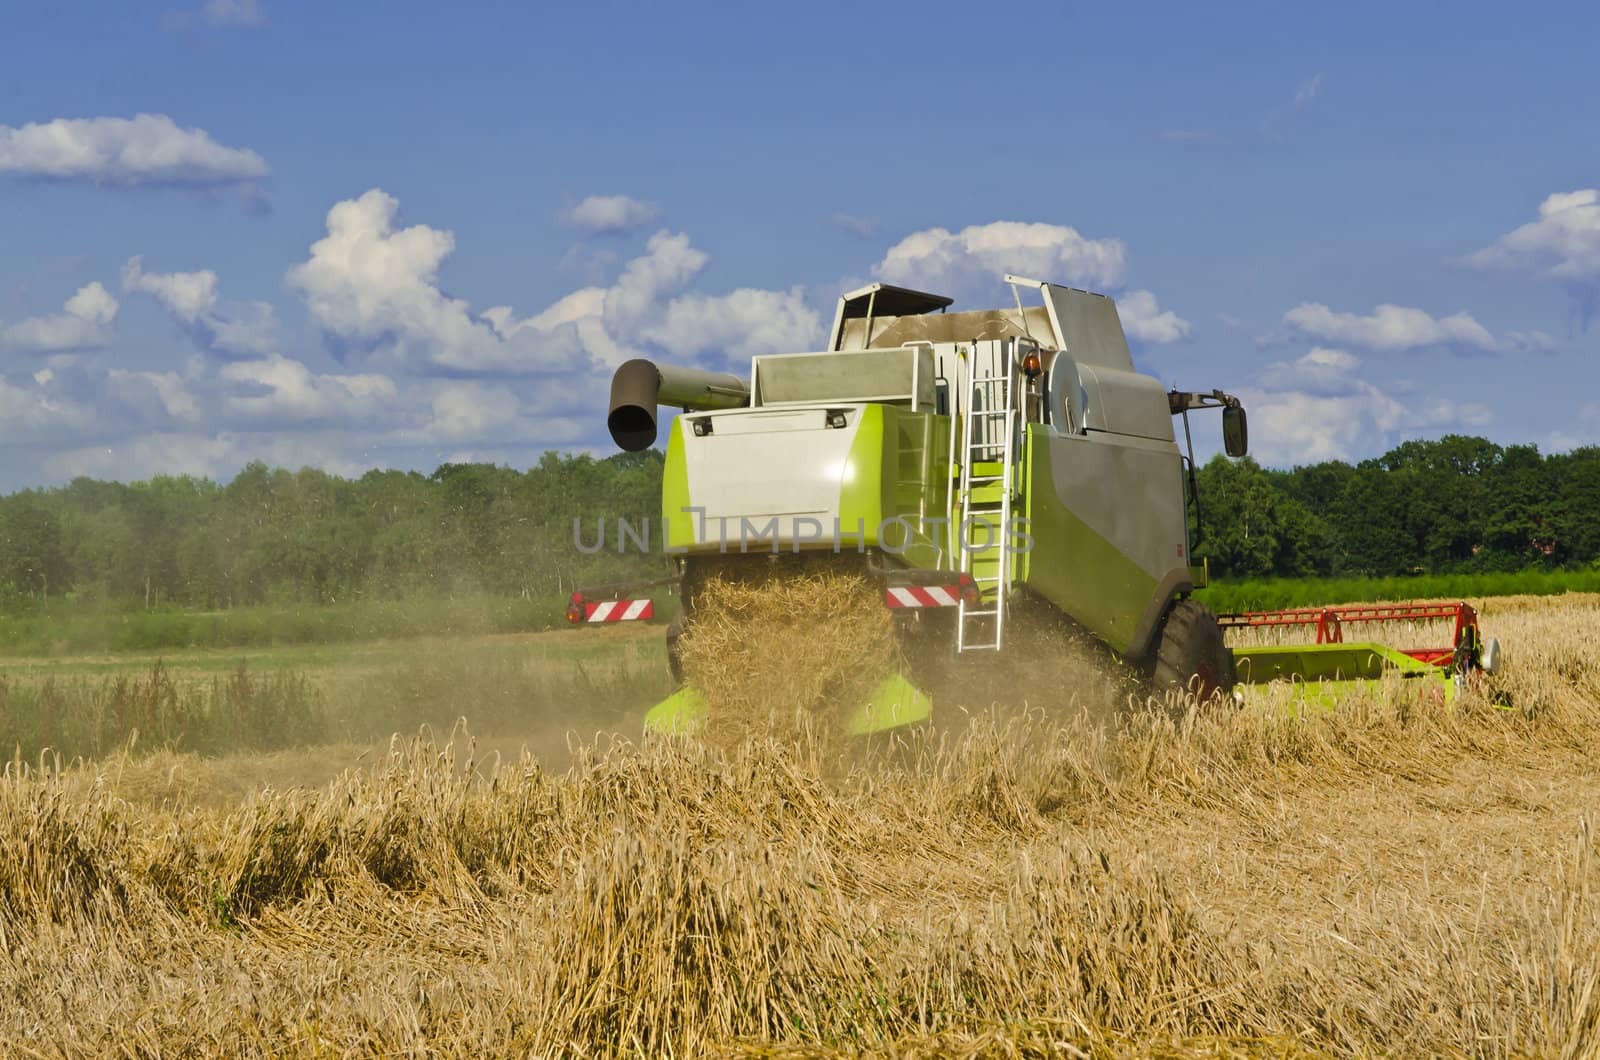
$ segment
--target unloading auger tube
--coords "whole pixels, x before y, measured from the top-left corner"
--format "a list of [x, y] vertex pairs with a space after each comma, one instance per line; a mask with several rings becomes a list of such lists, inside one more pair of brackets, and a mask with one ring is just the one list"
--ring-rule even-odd
[[645, 359], [633, 359], [620, 366], [613, 377], [607, 424], [611, 435], [621, 449], [632, 452], [644, 450], [654, 444], [657, 438], [657, 407], [663, 406], [692, 411], [742, 408], [749, 404], [750, 392], [746, 381], [734, 375], [661, 364]]

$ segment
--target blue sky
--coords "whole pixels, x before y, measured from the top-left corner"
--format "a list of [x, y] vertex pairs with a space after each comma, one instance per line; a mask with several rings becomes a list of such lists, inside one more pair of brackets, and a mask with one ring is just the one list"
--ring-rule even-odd
[[817, 346], [841, 288], [880, 278], [950, 294], [969, 307], [1008, 300], [995, 278], [1008, 269], [1117, 295], [1141, 365], [1169, 383], [1244, 394], [1257, 456], [1270, 465], [1375, 455], [1402, 439], [1462, 431], [1554, 450], [1600, 442], [1600, 119], [1595, 5], [1497, 5], [1165, 6], [807, 5], [734, 17], [715, 7], [174, 0], [170, 5], [20, 1], [0, 45], [0, 487], [181, 471], [226, 478], [249, 459], [342, 472], [480, 458], [525, 467], [547, 448], [606, 450], [602, 405], [611, 367], [630, 355], [741, 369], [750, 355]]

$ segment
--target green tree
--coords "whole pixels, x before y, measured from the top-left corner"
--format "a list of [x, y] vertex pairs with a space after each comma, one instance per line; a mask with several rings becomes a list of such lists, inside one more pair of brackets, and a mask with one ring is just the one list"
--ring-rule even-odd
[[1420, 552], [1421, 565], [1438, 571], [1471, 563], [1484, 542], [1492, 480], [1504, 455], [1502, 448], [1485, 439], [1458, 435], [1447, 435], [1437, 440], [1407, 441], [1378, 459], [1378, 466], [1407, 480], [1408, 526]]
[[1569, 453], [1547, 458], [1548, 466], [1546, 509], [1549, 513], [1549, 540], [1556, 546], [1556, 554], [1571, 562], [1591, 563], [1600, 557], [1600, 447], [1578, 448]]
[[16, 593], [43, 598], [53, 591], [60, 592], [68, 588], [68, 570], [62, 539], [61, 523], [56, 513], [48, 508], [35, 493], [29, 492], [8, 498], [0, 512], [0, 579]]
[[1203, 522], [1197, 551], [1214, 565], [1220, 573], [1241, 577], [1268, 575], [1274, 570], [1281, 543], [1282, 526], [1278, 512], [1278, 497], [1264, 471], [1250, 458], [1233, 461], [1219, 454], [1200, 469], [1197, 479]]
[[1552, 524], [1556, 499], [1551, 488], [1552, 471], [1532, 444], [1506, 447], [1491, 476], [1485, 500], [1484, 551], [1480, 565], [1487, 568], [1514, 570], [1533, 564], [1556, 563], [1566, 558], [1564, 542], [1558, 540]]
[[1411, 479], [1369, 464], [1363, 464], [1350, 476], [1333, 508], [1334, 542], [1341, 569], [1353, 574], [1382, 576], [1406, 573], [1420, 563], [1421, 557], [1410, 525], [1408, 501], [1415, 482]]

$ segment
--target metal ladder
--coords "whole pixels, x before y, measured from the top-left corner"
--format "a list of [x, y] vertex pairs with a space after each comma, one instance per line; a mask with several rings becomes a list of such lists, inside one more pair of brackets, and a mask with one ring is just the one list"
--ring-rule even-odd
[[[969, 361], [968, 383], [963, 414], [961, 478], [959, 488], [961, 520], [955, 538], [959, 556], [959, 571], [969, 575], [979, 590], [979, 602], [971, 607], [963, 600], [958, 610], [957, 651], [998, 650], [1002, 647], [1006, 594], [1011, 574], [1008, 532], [1013, 488], [1013, 466], [1017, 412], [1012, 401], [1012, 383], [1007, 356], [1007, 374], [978, 376]], [[971, 527], [974, 519], [988, 522], [988, 537], [994, 547], [977, 554], [971, 550]], [[1000, 474], [974, 474], [976, 463], [994, 463], [992, 459], [979, 461], [980, 455], [992, 457], [998, 451]], [[975, 559], [994, 573], [977, 574], [974, 569]], [[975, 488], [989, 495], [979, 502], [974, 499]]]

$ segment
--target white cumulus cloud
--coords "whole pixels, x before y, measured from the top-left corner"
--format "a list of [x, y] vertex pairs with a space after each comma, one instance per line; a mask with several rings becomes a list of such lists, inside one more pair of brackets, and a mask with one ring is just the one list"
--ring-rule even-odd
[[546, 324], [565, 323], [573, 325], [583, 345], [600, 364], [613, 366], [630, 357], [657, 351], [678, 359], [703, 360], [708, 354], [716, 364], [759, 354], [797, 352], [815, 348], [822, 340], [821, 316], [807, 303], [801, 287], [787, 291], [741, 288], [719, 296], [685, 290], [710, 259], [705, 253], [693, 247], [686, 235], [660, 231], [650, 238], [643, 254], [629, 261], [613, 285], [574, 292], [535, 319]]
[[617, 281], [606, 292], [604, 310], [608, 320], [625, 326], [644, 317], [666, 297], [684, 289], [695, 275], [704, 268], [709, 259], [705, 253], [693, 247], [687, 235], [661, 231], [650, 237], [644, 254], [629, 261]]
[[445, 295], [439, 287], [439, 270], [456, 245], [452, 233], [422, 225], [396, 227], [397, 200], [376, 189], [336, 205], [328, 215], [328, 235], [312, 246], [309, 260], [289, 270], [287, 284], [304, 296], [313, 321], [331, 335], [406, 359], [454, 370], [502, 374], [579, 373], [617, 364], [652, 347], [677, 355], [803, 349], [819, 340], [820, 322], [800, 291], [778, 292], [743, 289], [721, 296], [683, 293], [709, 259], [683, 234], [662, 230], [649, 237], [643, 252], [625, 263], [614, 282], [575, 290], [540, 312], [524, 317], [508, 306], [494, 306], [474, 315], [466, 301]]
[[1537, 219], [1521, 226], [1470, 256], [1468, 262], [1479, 267], [1524, 269], [1554, 279], [1581, 286], [1600, 285], [1600, 189], [1590, 188], [1549, 195], [1540, 205]]
[[327, 235], [312, 245], [309, 260], [290, 269], [285, 281], [304, 297], [313, 321], [328, 334], [390, 353], [400, 359], [417, 359], [443, 367], [469, 371], [534, 372], [571, 369], [582, 362], [582, 349], [572, 329], [544, 329], [537, 318], [519, 321], [507, 307], [495, 307], [475, 317], [464, 300], [445, 295], [438, 285], [438, 270], [455, 246], [454, 234], [421, 224], [397, 229], [398, 200], [375, 188], [357, 198], [336, 203], [327, 216]]
[[220, 370], [220, 377], [237, 388], [224, 399], [224, 409], [231, 415], [253, 419], [304, 423], [333, 421], [346, 424], [355, 421], [372, 421], [391, 410], [399, 391], [391, 378], [376, 374], [342, 375], [315, 374], [302, 362], [274, 353], [265, 359], [230, 363]]
[[[883, 281], [946, 294], [972, 293], [996, 289], [1003, 274], [1010, 273], [1105, 292], [1114, 292], [1123, 286], [1127, 265], [1127, 250], [1118, 238], [1090, 239], [1072, 227], [1036, 222], [999, 221], [968, 227], [954, 233], [942, 227], [916, 231], [891, 247], [873, 271]], [[1179, 342], [1190, 335], [1193, 325], [1172, 311], [1160, 309], [1156, 296], [1148, 290], [1130, 290], [1117, 295], [1118, 310], [1127, 336], [1137, 341], [1156, 344]]]
[[817, 312], [806, 303], [802, 289], [796, 288], [786, 292], [744, 288], [717, 297], [691, 293], [670, 301], [658, 322], [643, 330], [642, 337], [676, 357], [695, 358], [712, 351], [737, 359], [768, 354], [798, 352], [816, 348], [822, 341], [822, 322]]
[[122, 288], [125, 293], [138, 291], [151, 294], [176, 318], [185, 323], [195, 323], [212, 310], [217, 302], [218, 278], [212, 270], [183, 273], [157, 274], [144, 272], [142, 258], [135, 256], [125, 264], [122, 273]]
[[1302, 303], [1285, 314], [1284, 321], [1303, 334], [1326, 341], [1354, 345], [1381, 352], [1397, 352], [1433, 346], [1445, 346], [1491, 352], [1532, 352], [1550, 348], [1554, 340], [1540, 332], [1512, 332], [1499, 340], [1466, 311], [1438, 318], [1419, 308], [1380, 304], [1369, 314], [1338, 312], [1321, 303]]
[[139, 292], [151, 295], [202, 348], [227, 356], [258, 356], [274, 351], [277, 320], [270, 304], [258, 301], [219, 309], [218, 277], [212, 269], [162, 274], [145, 272], [142, 258], [136, 256], [126, 263], [122, 271], [122, 288], [125, 293]]
[[1191, 324], [1170, 310], [1161, 310], [1155, 295], [1148, 290], [1133, 290], [1118, 296], [1116, 300], [1120, 318], [1127, 335], [1139, 341], [1160, 344], [1177, 342], [1187, 337], [1193, 329]]
[[45, 367], [32, 373], [33, 388], [27, 388], [41, 404], [53, 409], [82, 409], [82, 415], [71, 418], [71, 430], [65, 436], [55, 435], [35, 422], [29, 438], [15, 440], [20, 444], [57, 446], [120, 437], [141, 429], [159, 429], [198, 422], [203, 416], [203, 401], [192, 387], [193, 379], [176, 372], [108, 368], [100, 358], [78, 354], [56, 354], [49, 357]]
[[129, 481], [161, 474], [218, 477], [224, 469], [240, 465], [237, 440], [231, 435], [208, 436], [194, 433], [155, 432], [114, 441], [109, 444], [84, 446], [49, 452], [41, 460], [41, 470], [58, 479], [68, 479], [80, 475]]
[[572, 225], [600, 234], [622, 234], [639, 230], [655, 222], [661, 213], [656, 205], [624, 195], [593, 195], [583, 199], [566, 212], [566, 219]]
[[211, 186], [256, 182], [270, 174], [266, 162], [254, 151], [220, 145], [203, 129], [183, 129], [165, 114], [140, 114], [133, 118], [101, 117], [57, 120], [14, 127], [0, 125], [0, 174], [123, 185], [153, 184]]
[[94, 408], [52, 392], [49, 378], [35, 379], [32, 385], [14, 383], [0, 376], [0, 441], [13, 446], [75, 437], [92, 425], [95, 415]]
[[510, 463], [525, 462], [540, 446], [573, 444], [593, 435], [596, 424], [593, 415], [585, 416], [581, 410], [604, 407], [606, 381], [591, 377], [575, 377], [559, 391], [548, 387], [526, 392], [504, 382], [473, 380], [428, 381], [406, 389], [401, 396], [403, 412], [380, 437], [383, 446], [426, 447], [438, 454], [438, 459], [453, 462], [486, 459]]
[[[1404, 388], [1383, 388], [1360, 376], [1361, 360], [1344, 350], [1317, 347], [1294, 361], [1272, 364], [1261, 374], [1261, 386], [1238, 391], [1250, 414], [1252, 452], [1265, 463], [1278, 466], [1347, 459], [1422, 432], [1448, 428], [1480, 428], [1492, 420], [1492, 413], [1485, 405], [1432, 398], [1405, 401]], [[1391, 389], [1402, 391], [1399, 397]]]
[[1250, 413], [1252, 453], [1264, 463], [1276, 466], [1288, 466], [1351, 458], [1356, 450], [1371, 448], [1374, 438], [1390, 436], [1406, 420], [1407, 408], [1383, 393], [1357, 391], [1346, 396], [1319, 395], [1298, 391], [1273, 391], [1243, 390], [1240, 395]]
[[1281, 362], [1270, 365], [1261, 375], [1262, 386], [1274, 391], [1300, 390], [1322, 396], [1337, 396], [1356, 392], [1359, 388], [1359, 380], [1354, 376], [1361, 360], [1344, 350], [1317, 347], [1292, 362]]
[[101, 348], [110, 343], [111, 326], [119, 310], [119, 303], [98, 281], [80, 288], [64, 305], [61, 313], [28, 319], [9, 325], [0, 325], [0, 350], [23, 353], [50, 353]]
[[1095, 289], [1115, 288], [1121, 284], [1126, 264], [1126, 248], [1119, 238], [1089, 239], [1070, 226], [997, 220], [988, 224], [969, 226], [955, 233], [939, 227], [914, 232], [890, 248], [874, 270], [886, 282], [938, 291], [963, 289], [977, 283], [994, 283], [1005, 272]]
[[174, 372], [130, 371], [112, 368], [107, 374], [108, 388], [121, 396], [123, 400], [134, 400], [142, 396], [141, 392], [148, 393], [159, 407], [159, 411], [168, 419], [184, 422], [195, 422], [201, 418], [201, 405], [182, 374]]
[[521, 404], [516, 395], [506, 388], [477, 383], [457, 383], [441, 387], [432, 397], [429, 420], [422, 436], [433, 442], [479, 441], [511, 433], [521, 410]]

